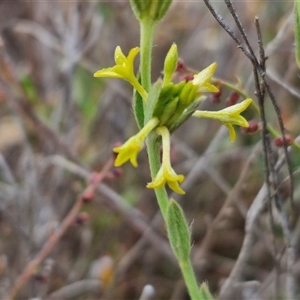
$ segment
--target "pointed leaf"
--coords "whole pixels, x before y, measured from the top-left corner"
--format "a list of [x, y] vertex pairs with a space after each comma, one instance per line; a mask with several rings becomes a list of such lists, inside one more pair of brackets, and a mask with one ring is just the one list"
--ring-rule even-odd
[[166, 222], [169, 240], [174, 253], [178, 259], [179, 263], [186, 262], [189, 258], [191, 247], [190, 237], [190, 233], [188, 225], [184, 216], [184, 214], [180, 206], [175, 200], [171, 199], [168, 204]]
[[206, 283], [205, 282], [201, 284], [200, 289], [201, 298], [199, 299], [204, 300], [214, 300], [214, 298], [211, 294]]

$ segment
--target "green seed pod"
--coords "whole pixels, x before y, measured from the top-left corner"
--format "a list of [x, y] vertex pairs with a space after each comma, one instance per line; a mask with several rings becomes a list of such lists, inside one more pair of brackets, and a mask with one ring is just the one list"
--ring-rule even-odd
[[141, 21], [146, 18], [147, 18], [154, 21], [154, 22], [159, 21], [162, 19], [168, 10], [170, 5], [172, 2], [172, 0], [130, 0], [130, 3], [133, 11], [136, 17], [139, 21]]

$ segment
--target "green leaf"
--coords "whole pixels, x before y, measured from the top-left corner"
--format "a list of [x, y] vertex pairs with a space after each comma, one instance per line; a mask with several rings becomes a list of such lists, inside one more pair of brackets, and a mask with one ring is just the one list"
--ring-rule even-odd
[[295, 47], [296, 47], [295, 51], [296, 57], [296, 61], [299, 68], [300, 68], [300, 0], [295, 0], [295, 6], [294, 21], [295, 39]]
[[145, 105], [145, 123], [146, 123], [154, 116], [156, 116], [153, 113], [160, 96], [162, 87], [162, 82], [163, 81], [159, 80], [157, 82], [153, 84], [150, 88], [148, 99]]
[[133, 109], [134, 113], [139, 129], [141, 129], [144, 125], [144, 107], [143, 100], [140, 94], [135, 90], [134, 89], [133, 100]]
[[191, 249], [190, 234], [189, 228], [184, 215], [183, 211], [178, 203], [173, 199], [171, 199], [168, 204], [166, 220], [167, 230], [170, 243], [174, 253], [178, 259], [179, 263], [188, 261]]
[[211, 294], [206, 283], [205, 282], [201, 284], [200, 288], [200, 292], [201, 296], [200, 299], [203, 300], [214, 300], [214, 298]]

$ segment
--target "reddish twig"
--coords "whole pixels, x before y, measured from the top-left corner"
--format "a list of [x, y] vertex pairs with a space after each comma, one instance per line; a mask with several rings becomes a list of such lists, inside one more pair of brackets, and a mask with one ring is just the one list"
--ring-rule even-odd
[[62, 221], [60, 226], [48, 239], [41, 250], [27, 265], [21, 274], [16, 280], [12, 288], [4, 298], [6, 300], [12, 300], [17, 295], [20, 290], [29, 280], [34, 273], [37, 268], [52, 250], [62, 237], [73, 222], [85, 201], [86, 199], [86, 195], [93, 193], [98, 185], [106, 176], [109, 171], [113, 165], [113, 157], [106, 163], [101, 172], [93, 175], [84, 192], [80, 195], [75, 203], [67, 215]]

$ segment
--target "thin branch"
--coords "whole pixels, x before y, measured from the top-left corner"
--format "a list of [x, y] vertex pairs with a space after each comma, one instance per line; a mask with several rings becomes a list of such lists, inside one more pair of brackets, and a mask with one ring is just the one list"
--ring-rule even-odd
[[253, 57], [252, 56], [244, 47], [241, 42], [230, 28], [225, 22], [223, 19], [215, 10], [211, 5], [209, 1], [210, 0], [203, 0], [205, 4], [212, 14], [216, 20], [221, 26], [231, 37], [236, 43], [243, 53], [252, 61]]
[[[225, 31], [229, 34], [253, 65], [253, 71], [257, 97], [260, 110], [260, 115], [262, 123], [262, 140], [264, 152], [265, 178], [267, 191], [269, 202], [269, 208], [272, 227], [274, 228], [274, 222], [272, 213], [271, 196], [271, 184], [274, 190], [274, 195], [277, 206], [282, 214], [284, 213], [281, 207], [282, 203], [280, 199], [280, 195], [276, 192], [279, 184], [277, 172], [275, 169], [271, 144], [268, 134], [264, 104], [265, 89], [269, 96], [277, 117], [283, 141], [285, 141], [285, 130], [279, 107], [278, 106], [274, 95], [265, 77], [266, 72], [265, 65], [266, 57], [262, 41], [262, 37], [258, 18], [255, 19], [255, 24], [258, 38], [259, 50], [259, 63], [257, 59], [243, 27], [234, 8], [231, 0], [224, 0], [224, 1], [238, 28], [248, 49], [245, 52], [243, 46], [240, 41], [236, 38], [232, 31], [229, 27], [217, 13], [207, 0], [203, 0], [212, 14]], [[284, 155], [289, 174], [291, 189], [291, 196], [290, 194], [291, 205], [293, 208], [293, 190], [294, 188], [292, 172], [292, 168], [286, 142], [284, 142]], [[284, 231], [287, 247], [293, 249], [290, 252], [289, 258], [294, 262], [293, 247], [291, 246], [290, 233], [288, 223], [284, 215], [281, 215], [281, 223]], [[294, 279], [289, 278], [289, 283], [287, 289], [287, 295], [293, 299], [295, 295], [295, 290], [292, 283]], [[226, 295], [227, 290], [229, 287], [230, 277], [221, 289], [221, 294]], [[245, 238], [244, 243], [249, 243], [249, 233]], [[235, 271], [235, 267], [230, 276], [234, 277]], [[292, 261], [288, 261], [288, 266], [292, 265]], [[259, 75], [261, 78], [263, 83], [260, 83]], [[270, 176], [272, 173], [272, 181]], [[243, 256], [243, 252], [239, 257]], [[293, 276], [292, 273], [288, 276]]]
[[[164, 257], [168, 258], [171, 262], [176, 262], [175, 258], [168, 243], [163, 239], [155, 229], [152, 222], [151, 224], [147, 221], [140, 211], [129, 205], [127, 203], [120, 195], [106, 185], [102, 183], [97, 186], [97, 191], [104, 195], [108, 198], [107, 203], [113, 210], [120, 214], [139, 232], [143, 234], [142, 236], [156, 248]], [[63, 157], [57, 155], [47, 159], [49, 163], [58, 165], [71, 172], [81, 177], [86, 178], [89, 176], [90, 172], [83, 167], [79, 165], [67, 160]]]
[[81, 208], [84, 203], [84, 195], [88, 192], [95, 190], [98, 185], [105, 177], [111, 168], [113, 164], [113, 159], [111, 158], [106, 164], [96, 180], [90, 181], [85, 191], [80, 195], [72, 208], [67, 215], [63, 220], [59, 228], [48, 239], [41, 250], [27, 265], [21, 274], [16, 280], [12, 288], [4, 298], [6, 300], [12, 300], [17, 295], [20, 290], [29, 280], [43, 260], [47, 257], [52, 250], [57, 244], [66, 232], [67, 230], [74, 221]]

